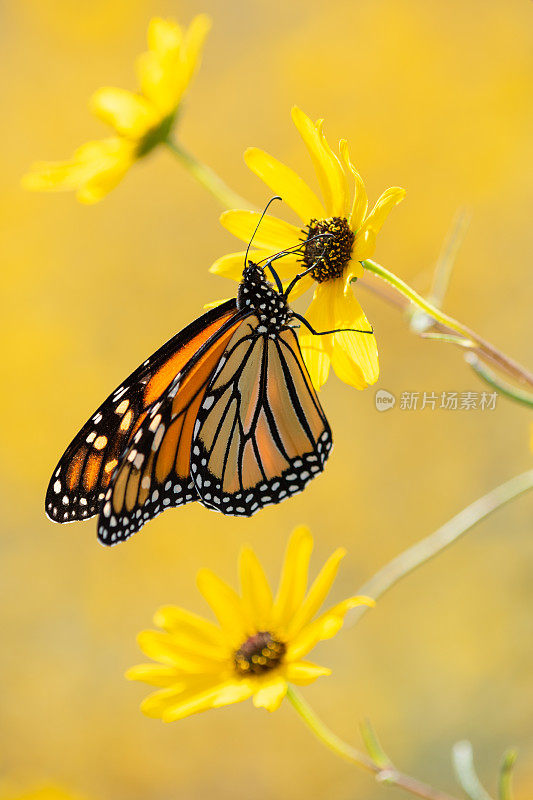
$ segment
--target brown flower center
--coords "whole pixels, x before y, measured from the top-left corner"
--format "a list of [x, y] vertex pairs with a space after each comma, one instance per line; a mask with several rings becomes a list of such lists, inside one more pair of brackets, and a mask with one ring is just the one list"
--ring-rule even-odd
[[[351, 257], [354, 235], [348, 224], [347, 218], [333, 217], [328, 219], [312, 219], [309, 224], [304, 247], [303, 261], [307, 269], [314, 267], [310, 274], [318, 283], [341, 276], [347, 263]], [[329, 234], [314, 238], [321, 234]]]
[[240, 675], [261, 674], [270, 670], [277, 666], [280, 662], [286, 650], [285, 644], [274, 639], [270, 633], [265, 631], [261, 631], [249, 637], [245, 643], [234, 653], [234, 665], [236, 670]]

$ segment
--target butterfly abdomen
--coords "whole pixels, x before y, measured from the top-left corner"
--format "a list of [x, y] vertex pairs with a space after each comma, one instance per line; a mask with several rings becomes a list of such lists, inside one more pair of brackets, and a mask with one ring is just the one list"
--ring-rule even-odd
[[263, 268], [249, 261], [243, 272], [243, 276], [238, 290], [237, 301], [237, 308], [242, 312], [254, 313], [260, 322], [256, 332], [262, 333], [280, 330], [286, 326], [291, 316], [291, 312], [285, 296], [276, 291], [266, 278]]

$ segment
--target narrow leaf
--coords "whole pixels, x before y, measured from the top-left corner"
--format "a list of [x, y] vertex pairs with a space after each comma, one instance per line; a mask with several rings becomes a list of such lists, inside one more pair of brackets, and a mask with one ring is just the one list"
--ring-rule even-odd
[[513, 800], [513, 796], [511, 783], [512, 771], [517, 758], [517, 752], [510, 749], [505, 752], [504, 754], [500, 771], [499, 784], [499, 800]]
[[375, 763], [382, 769], [389, 769], [393, 768], [392, 762], [383, 749], [375, 731], [369, 720], [364, 720], [360, 726], [361, 735], [367, 751]]
[[463, 790], [466, 794], [469, 800], [492, 800], [492, 799], [481, 783], [476, 773], [473, 760], [473, 750], [470, 742], [466, 741], [460, 741], [453, 746], [452, 751], [452, 761], [457, 780]]

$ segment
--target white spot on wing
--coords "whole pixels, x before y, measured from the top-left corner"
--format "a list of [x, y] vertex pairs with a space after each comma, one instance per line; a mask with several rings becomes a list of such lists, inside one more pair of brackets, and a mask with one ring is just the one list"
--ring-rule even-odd
[[162, 422], [157, 429], [151, 448], [153, 451], [157, 451], [162, 441], [165, 430], [165, 426]]

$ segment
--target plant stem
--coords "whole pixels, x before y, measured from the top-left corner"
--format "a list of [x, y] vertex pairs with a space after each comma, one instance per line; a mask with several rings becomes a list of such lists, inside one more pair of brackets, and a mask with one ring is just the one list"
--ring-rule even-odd
[[[357, 593], [376, 599], [380, 597], [401, 579], [418, 567], [425, 563], [449, 546], [479, 522], [516, 497], [533, 488], [533, 469], [518, 475], [497, 487], [465, 508], [437, 530], [408, 549], [392, 560], [359, 589]], [[366, 605], [350, 610], [346, 626], [351, 627], [367, 610]]]
[[[382, 595], [403, 577], [439, 553], [480, 521], [505, 504], [533, 487], [533, 469], [516, 476], [493, 490], [470, 505], [436, 531], [395, 558], [362, 586], [358, 593], [376, 599]], [[375, 775], [377, 781], [395, 786], [426, 800], [458, 800], [453, 797], [400, 772], [391, 764], [381, 765], [364, 753], [357, 750], [333, 733], [318, 716], [294, 687], [288, 686], [287, 697], [307, 726], [318, 739], [338, 756]], [[367, 609], [366, 605], [350, 611], [350, 625], [354, 624]]]
[[199, 160], [179, 142], [170, 139], [166, 139], [165, 144], [179, 160], [184, 168], [204, 187], [220, 202], [224, 209], [252, 209], [251, 204], [236, 193], [208, 166]]
[[374, 774], [377, 781], [400, 788], [418, 797], [428, 800], [458, 800], [453, 797], [400, 772], [393, 766], [382, 768], [367, 755], [360, 752], [334, 734], [316, 714], [294, 687], [288, 686], [287, 697], [299, 715], [314, 735], [327, 747], [340, 757]]
[[474, 343], [479, 355], [495, 364], [502, 370], [519, 382], [533, 387], [533, 375], [528, 370], [493, 346], [468, 327], [443, 312], [417, 293], [407, 284], [394, 274], [375, 262], [369, 259], [361, 262], [364, 269], [376, 275], [392, 286], [409, 301], [417, 306], [446, 329], [454, 331]]
[[468, 353], [464, 356], [466, 361], [482, 380], [492, 387], [497, 390], [499, 394], [513, 400], [530, 408], [533, 408], [533, 395], [510, 385], [497, 377], [490, 369], [481, 363], [477, 356], [473, 353]]
[[294, 687], [289, 685], [287, 692], [287, 697], [300, 716], [317, 738], [331, 750], [339, 756], [352, 763], [370, 772], [376, 772], [374, 762], [370, 757], [363, 753], [358, 751], [341, 739], [329, 729], [316, 714], [300, 694]]

